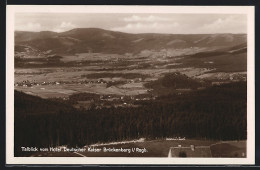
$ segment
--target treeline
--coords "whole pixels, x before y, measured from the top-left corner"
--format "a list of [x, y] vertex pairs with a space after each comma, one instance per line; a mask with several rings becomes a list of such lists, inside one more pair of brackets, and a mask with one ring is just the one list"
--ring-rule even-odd
[[[117, 141], [133, 139], [143, 137], [148, 139], [152, 139], [170, 137], [176, 137], [197, 138], [223, 140], [233, 140], [246, 139], [247, 133], [247, 129], [246, 82], [235, 83], [218, 86], [214, 86], [207, 89], [188, 93], [180, 96], [174, 95], [163, 96], [156, 100], [144, 106], [136, 108], [109, 108], [84, 111], [80, 111], [73, 109], [68, 106], [63, 106], [54, 102], [50, 104], [48, 100], [32, 97], [23, 93], [15, 92], [15, 156], [24, 156], [24, 151], [22, 154], [20, 146], [32, 146], [43, 147], [63, 145], [76, 146], [81, 146], [101, 142]], [[44, 114], [31, 114], [28, 112], [35, 113], [41, 110], [47, 112]], [[49, 108], [54, 107], [54, 114]], [[30, 107], [24, 111], [22, 109]]]
[[93, 74], [81, 75], [81, 77], [85, 77], [91, 79], [103, 78], [107, 78], [108, 76], [108, 78], [121, 77], [127, 79], [143, 78], [142, 79], [149, 77], [149, 75], [142, 74], [138, 73], [91, 73]]
[[72, 61], [66, 62], [59, 60], [61, 59], [60, 56], [55, 56], [55, 57], [37, 58], [25, 58], [15, 57], [14, 63], [16, 68], [37, 68], [62, 67], [67, 67], [82, 66], [86, 66], [94, 64], [102, 64], [106, 61], [98, 60], [85, 60], [80, 62]]

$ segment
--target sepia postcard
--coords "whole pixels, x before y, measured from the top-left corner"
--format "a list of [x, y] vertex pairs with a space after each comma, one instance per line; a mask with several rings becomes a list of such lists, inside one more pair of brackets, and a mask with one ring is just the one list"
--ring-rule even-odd
[[255, 163], [255, 115], [254, 16], [254, 6], [100, 6], [77, 5], [73, 6], [63, 5], [7, 5], [7, 20], [6, 92], [6, 164], [107, 164], [205, 165], [246, 165]]

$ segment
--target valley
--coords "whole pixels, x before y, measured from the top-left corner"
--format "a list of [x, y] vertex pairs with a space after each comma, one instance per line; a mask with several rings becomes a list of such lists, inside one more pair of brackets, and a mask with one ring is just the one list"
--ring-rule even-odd
[[[96, 143], [130, 140], [138, 138], [144, 138], [148, 140], [142, 144], [127, 144], [123, 147], [151, 147], [152, 153], [142, 156], [167, 156], [170, 147], [182, 143], [166, 141], [166, 138], [179, 136], [188, 138], [187, 146], [193, 142], [211, 144], [228, 140], [235, 141], [242, 141], [243, 146], [224, 154], [215, 149], [216, 157], [234, 157], [245, 152], [246, 129], [247, 50], [246, 34], [132, 34], [92, 28], [80, 28], [60, 33], [46, 31], [38, 32], [27, 32], [19, 31], [15, 32], [15, 61], [14, 78], [15, 100], [15, 131], [16, 137], [15, 154], [19, 156], [29, 156], [20, 152], [19, 147], [24, 146], [36, 145], [40, 147], [59, 146], [84, 146]], [[95, 153], [87, 153], [87, 156], [117, 156], [113, 154], [100, 155]], [[22, 130], [26, 130], [28, 139], [21, 136]], [[163, 152], [159, 152], [156, 146], [164, 145]], [[70, 154], [64, 156], [80, 156]], [[32, 133], [35, 139], [31, 138]], [[231, 149], [231, 146], [224, 146]]]
[[[239, 81], [246, 81], [246, 45], [244, 35], [181, 35], [139, 34], [132, 35], [98, 29], [77, 29], [63, 33], [57, 36], [56, 33], [45, 32], [33, 33], [29, 39], [30, 33], [16, 32], [15, 61], [15, 89], [33, 95], [39, 96], [45, 98], [60, 98], [67, 101], [71, 94], [86, 93], [93, 93], [99, 95], [100, 98], [115, 95], [119, 98], [130, 96], [130, 98], [136, 98], [133, 96], [143, 95], [142, 99], [147, 98], [154, 98], [162, 94], [156, 94], [152, 93], [157, 89], [149, 88], [144, 84], [155, 81], [167, 74], [174, 73], [180, 73], [203, 84], [199, 88], [204, 88], [211, 85]], [[98, 53], [93, 53], [96, 42], [83, 49], [77, 50], [73, 53], [66, 51], [60, 52], [61, 48], [71, 48], [75, 46], [78, 41], [90, 42], [89, 37], [84, 37], [94, 31], [97, 37], [92, 37], [91, 41], [99, 41], [98, 37], [107, 41], [109, 40], [104, 47], [109, 44], [114, 48], [126, 48], [124, 54], [116, 49], [111, 53], [107, 53], [103, 48], [99, 49]], [[127, 47], [132, 46], [136, 49], [136, 43], [148, 49], [143, 49], [137, 52], [128, 51]], [[55, 45], [57, 40], [59, 47], [53, 46], [47, 48], [45, 42], [51, 39]], [[177, 93], [183, 89], [190, 89], [190, 86], [180, 87], [169, 91]], [[113, 44], [115, 40], [121, 41], [122, 36], [129, 45], [121, 44]], [[162, 49], [154, 49], [153, 47], [159, 43]], [[31, 42], [39, 41], [41, 43], [31, 44]], [[221, 46], [227, 42], [229, 46]], [[122, 107], [126, 101], [122, 101]], [[80, 37], [82, 40], [75, 40]], [[63, 37], [65, 34], [69, 37]], [[239, 40], [238, 42], [233, 39]]]

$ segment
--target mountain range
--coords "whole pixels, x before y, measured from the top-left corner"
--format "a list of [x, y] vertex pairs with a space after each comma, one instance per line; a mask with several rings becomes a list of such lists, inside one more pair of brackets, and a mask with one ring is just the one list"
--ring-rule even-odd
[[77, 28], [64, 32], [60, 32], [60, 33], [48, 31], [37, 32], [15, 31], [15, 45], [26, 45], [42, 51], [51, 50], [52, 53], [67, 54], [84, 53], [88, 52], [99, 53], [122, 54], [127, 53], [131, 53], [135, 54], [145, 50], [177, 49], [196, 47], [205, 47], [226, 48], [241, 45], [245, 46], [247, 35], [245, 34], [171, 34], [162, 34], [152, 33], [134, 34], [112, 31], [96, 28]]

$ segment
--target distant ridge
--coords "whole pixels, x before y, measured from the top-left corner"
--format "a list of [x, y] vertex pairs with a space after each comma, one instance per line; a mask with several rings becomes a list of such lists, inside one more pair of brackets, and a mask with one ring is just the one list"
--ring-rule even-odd
[[115, 53], [119, 54], [128, 53], [138, 53], [144, 50], [160, 50], [166, 48], [170, 49], [177, 48], [204, 47], [231, 47], [246, 43], [246, 34], [231, 34], [227, 33], [223, 34], [165, 34], [149, 33], [133, 34], [113, 31], [96, 28], [76, 28], [71, 30], [59, 33], [50, 31], [33, 32], [21, 31], [15, 31], [15, 45], [27, 45], [43, 51], [50, 50], [55, 53], [63, 53], [68, 54], [89, 52], [89, 50], [98, 53]]

